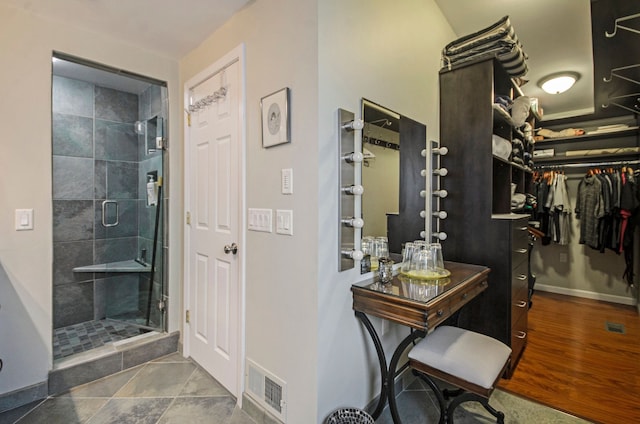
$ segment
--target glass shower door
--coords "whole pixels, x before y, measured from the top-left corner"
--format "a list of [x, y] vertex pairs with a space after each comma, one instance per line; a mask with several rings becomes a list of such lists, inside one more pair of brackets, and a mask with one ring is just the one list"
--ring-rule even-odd
[[[148, 119], [132, 123], [131, 127], [137, 137], [137, 146], [138, 160], [136, 164], [136, 179], [130, 178], [135, 186], [136, 195], [134, 201], [120, 199], [110, 196], [101, 207], [101, 223], [111, 246], [121, 251], [110, 253], [111, 257], [119, 256], [122, 260], [106, 263], [105, 300], [105, 315], [107, 319], [119, 321], [149, 330], [162, 330], [164, 326], [164, 303], [163, 299], [164, 263], [163, 188], [163, 128], [164, 120], [159, 116], [154, 116]], [[119, 239], [118, 233], [122, 233], [121, 226], [128, 228], [136, 228], [135, 233]], [[111, 179], [116, 182], [122, 179], [122, 174], [107, 172], [107, 188]]]

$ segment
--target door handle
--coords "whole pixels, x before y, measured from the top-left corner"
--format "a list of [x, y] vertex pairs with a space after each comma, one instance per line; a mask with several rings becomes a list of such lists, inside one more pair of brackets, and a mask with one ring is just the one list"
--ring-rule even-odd
[[[111, 227], [119, 225], [119, 209], [118, 202], [114, 200], [104, 200], [102, 203], [102, 225], [105, 227]], [[115, 205], [115, 221], [109, 223], [107, 219], [107, 210], [109, 204]]]
[[237, 254], [238, 248], [237, 244], [235, 243], [230, 244], [232, 245], [225, 245], [223, 249], [224, 249], [224, 253], [228, 254], [230, 253], [234, 255]]

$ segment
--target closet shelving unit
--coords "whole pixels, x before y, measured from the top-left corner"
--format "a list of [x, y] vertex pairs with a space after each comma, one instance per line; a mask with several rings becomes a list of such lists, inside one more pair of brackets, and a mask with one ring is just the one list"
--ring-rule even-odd
[[442, 202], [449, 215], [441, 224], [441, 228], [449, 237], [442, 243], [445, 260], [490, 266], [489, 286], [483, 295], [468, 304], [458, 318], [458, 325], [493, 337], [512, 347], [513, 357], [506, 376], [511, 376], [524, 349], [527, 339], [528, 287], [528, 215], [511, 213], [511, 183], [515, 184], [517, 193], [531, 192], [532, 171], [522, 166], [494, 156], [492, 152], [492, 135], [495, 134], [510, 141], [517, 130], [510, 121], [493, 110], [494, 96], [505, 95], [515, 98], [522, 94], [498, 61], [490, 56], [440, 72], [440, 142], [450, 150], [442, 159], [442, 165], [451, 172], [442, 183], [449, 194]]
[[[619, 122], [627, 124], [628, 128], [616, 131], [606, 131], [570, 137], [554, 138], [536, 142], [535, 150], [554, 149], [554, 157], [535, 157], [534, 162], [536, 167], [556, 165], [560, 167], [564, 164], [578, 162], [621, 161], [630, 161], [640, 159], [640, 128], [637, 117], [621, 117], [595, 121], [586, 121], [569, 124], [565, 124], [564, 127], [570, 126], [574, 128], [585, 128], [589, 132], [601, 125]], [[570, 154], [575, 151], [580, 154]], [[549, 129], [563, 129], [553, 127]]]

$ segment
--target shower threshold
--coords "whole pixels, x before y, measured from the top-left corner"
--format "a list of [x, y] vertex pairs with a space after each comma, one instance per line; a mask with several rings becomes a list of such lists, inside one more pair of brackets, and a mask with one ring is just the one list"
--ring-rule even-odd
[[151, 265], [142, 263], [136, 260], [127, 260], [125, 261], [114, 262], [99, 264], [97, 264], [73, 268], [73, 272], [84, 273], [90, 273], [94, 272], [105, 273], [140, 273], [151, 272]]

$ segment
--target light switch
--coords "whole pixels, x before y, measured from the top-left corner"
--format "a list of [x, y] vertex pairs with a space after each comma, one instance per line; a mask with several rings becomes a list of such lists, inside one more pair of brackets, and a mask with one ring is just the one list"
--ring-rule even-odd
[[293, 235], [293, 210], [276, 210], [276, 233], [279, 234], [289, 235]]
[[281, 169], [281, 194], [293, 194], [293, 170], [290, 168], [286, 169]]
[[272, 233], [272, 209], [267, 209], [249, 208], [248, 213], [248, 230], [254, 231], [267, 232]]
[[34, 226], [33, 225], [33, 209], [15, 209], [15, 229], [18, 231], [29, 230], [33, 230]]

